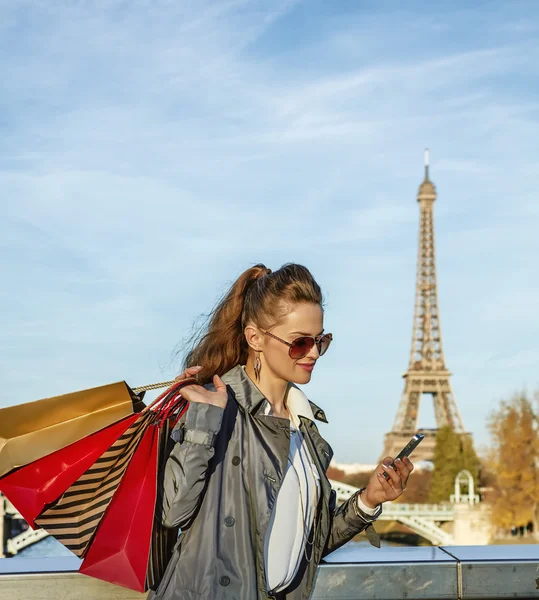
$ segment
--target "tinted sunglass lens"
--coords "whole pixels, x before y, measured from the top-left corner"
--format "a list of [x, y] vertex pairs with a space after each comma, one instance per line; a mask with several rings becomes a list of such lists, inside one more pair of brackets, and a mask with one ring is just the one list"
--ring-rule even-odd
[[297, 339], [293, 341], [293, 345], [290, 349], [290, 357], [294, 359], [299, 359], [305, 357], [309, 353], [312, 348], [314, 344], [314, 339], [307, 337], [297, 338]]
[[329, 336], [323, 336], [320, 340], [318, 347], [319, 352], [320, 356], [324, 355], [325, 353], [328, 349], [331, 342], [331, 337]]

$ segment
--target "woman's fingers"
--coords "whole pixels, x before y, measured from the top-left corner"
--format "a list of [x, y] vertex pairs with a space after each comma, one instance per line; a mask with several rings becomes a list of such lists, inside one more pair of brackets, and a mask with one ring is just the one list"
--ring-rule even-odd
[[186, 386], [181, 389], [181, 395], [190, 402], [202, 402], [206, 401], [204, 397], [207, 390], [202, 386], [192, 384]]
[[400, 486], [401, 480], [398, 473], [395, 470], [395, 469], [382, 463], [381, 467], [389, 477], [389, 484], [397, 490]]
[[408, 457], [403, 458], [403, 460], [410, 473], [414, 470], [414, 466], [413, 464]]
[[414, 469], [413, 463], [406, 457], [401, 460], [396, 462], [397, 468], [401, 476], [402, 482], [402, 489], [404, 490], [406, 486], [411, 473]]
[[227, 389], [226, 385], [218, 375], [214, 375], [213, 382], [216, 389], [216, 392], [223, 393], [227, 393]]
[[386, 495], [386, 499], [390, 500], [395, 498], [396, 494], [395, 490], [391, 484], [390, 481], [386, 480], [382, 473], [378, 472], [377, 477], [380, 484]]
[[209, 391], [206, 387], [196, 384], [189, 384], [182, 388], [181, 393], [185, 399], [190, 402], [197, 403], [213, 404], [224, 408], [227, 402], [228, 398], [226, 385], [219, 376], [215, 375], [213, 381], [215, 387], [215, 391]]
[[[400, 496], [406, 486], [407, 481], [414, 467], [410, 460], [406, 457], [401, 460], [396, 460], [394, 464], [392, 457], [386, 457], [375, 471], [377, 476], [376, 480], [379, 484], [381, 491], [385, 496], [385, 498], [382, 497], [378, 499], [381, 502], [394, 500]], [[393, 469], [391, 466], [393, 463]]]
[[175, 381], [181, 381], [189, 378], [194, 376], [199, 373], [202, 368], [201, 366], [195, 366], [187, 368], [182, 374], [181, 374], [175, 378]]
[[410, 474], [410, 470], [406, 464], [403, 460], [397, 459], [395, 462], [395, 466], [398, 473], [403, 483], [403, 488]]

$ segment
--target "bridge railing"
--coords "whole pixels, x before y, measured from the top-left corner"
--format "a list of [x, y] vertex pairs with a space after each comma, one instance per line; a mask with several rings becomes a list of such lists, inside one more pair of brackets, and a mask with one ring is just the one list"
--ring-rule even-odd
[[[384, 506], [393, 511], [414, 512], [434, 512], [442, 514], [452, 514], [454, 511], [454, 505], [449, 503], [441, 504], [418, 504], [396, 503], [386, 503]], [[329, 480], [332, 487], [337, 493], [338, 500], [343, 501], [345, 500], [358, 491], [359, 488], [333, 480]]]
[[438, 504], [411, 504], [394, 502], [384, 503], [384, 509], [393, 512], [421, 513], [453, 515], [454, 513], [454, 507], [450, 505]]

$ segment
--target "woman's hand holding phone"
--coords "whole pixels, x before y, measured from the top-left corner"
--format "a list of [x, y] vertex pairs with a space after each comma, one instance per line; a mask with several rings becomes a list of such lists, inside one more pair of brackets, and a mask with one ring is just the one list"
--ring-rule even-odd
[[[393, 457], [386, 457], [374, 471], [365, 490], [361, 493], [361, 498], [365, 505], [370, 508], [375, 508], [380, 504], [387, 501], [392, 501], [401, 496], [406, 486], [409, 477], [414, 468], [413, 464], [407, 456], [402, 459], [396, 459], [393, 464]], [[388, 478], [384, 477], [385, 472]]]

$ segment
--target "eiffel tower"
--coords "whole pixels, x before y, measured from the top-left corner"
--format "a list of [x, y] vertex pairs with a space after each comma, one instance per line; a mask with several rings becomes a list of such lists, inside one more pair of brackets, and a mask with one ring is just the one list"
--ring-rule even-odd
[[424, 394], [430, 394], [432, 397], [437, 428], [449, 426], [458, 433], [465, 433], [461, 417], [451, 389], [450, 378], [451, 374], [446, 367], [442, 344], [437, 293], [433, 207], [437, 196], [435, 187], [429, 178], [429, 153], [427, 148], [425, 152], [425, 177], [419, 188], [418, 199], [420, 210], [419, 245], [417, 269], [415, 307], [410, 358], [408, 369], [403, 376], [405, 381], [404, 389], [392, 431], [385, 435], [384, 456], [396, 456], [413, 435], [419, 431], [425, 435], [425, 439], [414, 452], [413, 461], [432, 460], [437, 429], [422, 430], [417, 430], [420, 403]]

